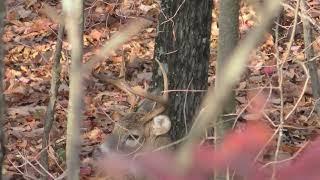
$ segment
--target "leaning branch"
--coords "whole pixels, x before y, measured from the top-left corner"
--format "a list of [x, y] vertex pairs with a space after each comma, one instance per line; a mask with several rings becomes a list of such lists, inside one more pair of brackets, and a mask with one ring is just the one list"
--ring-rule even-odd
[[[53, 59], [52, 74], [50, 93], [50, 98], [46, 112], [46, 114], [44, 124], [44, 131], [42, 141], [42, 149], [47, 149], [49, 144], [49, 136], [52, 126], [54, 119], [54, 115], [57, 96], [58, 92], [58, 88], [60, 83], [60, 73], [61, 69], [60, 62], [62, 47], [63, 38], [64, 32], [64, 25], [60, 25], [59, 27], [57, 41], [55, 52]], [[41, 163], [44, 169], [48, 170], [49, 167], [48, 162], [48, 154], [47, 150], [44, 150], [41, 155]], [[43, 178], [46, 179], [48, 178], [47, 175]]]
[[117, 49], [130, 39], [139, 32], [145, 27], [149, 25], [150, 25], [151, 21], [148, 20], [143, 18], [137, 18], [129, 23], [129, 24], [120, 31], [113, 35], [110, 40], [106, 43], [105, 44], [99, 52], [98, 54], [97, 54], [93, 57], [84, 65], [82, 70], [83, 74], [83, 75], [88, 76], [94, 68], [97, 65], [103, 61], [111, 55], [113, 51]]

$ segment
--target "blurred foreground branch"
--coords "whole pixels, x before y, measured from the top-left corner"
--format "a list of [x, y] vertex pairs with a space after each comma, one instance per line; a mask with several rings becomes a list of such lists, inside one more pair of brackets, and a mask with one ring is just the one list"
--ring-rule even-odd
[[118, 32], [112, 36], [110, 40], [109, 39], [96, 55], [89, 60], [83, 67], [82, 71], [86, 77], [93, 69], [99, 63], [103, 61], [111, 55], [113, 51], [117, 49], [121, 46], [145, 27], [149, 25], [150, 25], [151, 21], [141, 18], [139, 18], [132, 21]]
[[68, 40], [71, 44], [72, 48], [71, 55], [72, 58], [70, 72], [70, 85], [68, 113], [67, 136], [67, 142], [66, 155], [67, 161], [68, 179], [79, 179], [80, 162], [79, 155], [81, 147], [80, 140], [80, 128], [82, 116], [83, 98], [84, 85], [83, 82], [83, 77], [89, 77], [93, 68], [111, 55], [113, 51], [117, 49], [130, 39], [131, 37], [135, 35], [144, 27], [151, 23], [150, 21], [142, 18], [136, 19], [120, 31], [113, 35], [111, 38], [95, 56], [85, 64], [82, 64], [83, 52], [83, 1], [79, 0], [73, 2], [65, 0], [63, 3], [63, 7], [65, 18], [65, 23], [68, 36]]

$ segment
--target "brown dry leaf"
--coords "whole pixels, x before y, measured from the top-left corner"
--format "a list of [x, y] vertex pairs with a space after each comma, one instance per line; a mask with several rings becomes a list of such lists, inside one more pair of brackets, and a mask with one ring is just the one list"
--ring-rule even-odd
[[5, 73], [6, 78], [12, 80], [10, 79], [14, 79], [15, 77], [19, 77], [23, 74], [19, 71], [17, 71], [13, 69], [7, 69]]
[[155, 3], [158, 3], [154, 0], [143, 0], [143, 2], [142, 3], [147, 5], [151, 5]]
[[27, 140], [23, 139], [18, 140], [21, 142], [17, 143], [17, 146], [24, 149], [26, 148], [28, 143], [27, 144]]
[[94, 140], [101, 139], [101, 134], [102, 136], [103, 132], [102, 130], [98, 128], [94, 128], [94, 129], [90, 131], [87, 133], [86, 132], [86, 137], [90, 140]]
[[24, 9], [23, 5], [16, 7], [15, 10], [18, 14], [20, 18], [25, 18], [29, 16], [30, 14], [31, 16], [32, 11]]
[[100, 6], [95, 8], [95, 12], [98, 13], [102, 14], [106, 12], [104, 12], [105, 8]]
[[136, 107], [138, 103], [137, 98], [135, 95], [131, 94], [129, 94], [127, 100], [131, 107], [132, 108]]
[[93, 69], [95, 65], [104, 60], [105, 58], [110, 56], [112, 52], [119, 48], [120, 47], [133, 36], [137, 34], [144, 27], [151, 23], [150, 21], [142, 18], [129, 22], [125, 29], [116, 33], [109, 39], [108, 43], [106, 43], [97, 55], [90, 61], [86, 63], [84, 68], [83, 71], [84, 74], [89, 74], [89, 72]]
[[6, 16], [8, 21], [11, 22], [12, 22], [16, 21], [19, 17], [18, 13], [16, 12], [18, 11], [10, 11], [6, 14], [8, 15]]
[[121, 63], [123, 61], [123, 57], [121, 56], [114, 56], [110, 59], [114, 62], [112, 63]]
[[28, 8], [37, 3], [37, 0], [26, 0], [26, 4], [27, 6], [26, 7]]
[[53, 21], [58, 24], [63, 24], [64, 22], [63, 17], [58, 14], [57, 9], [54, 8], [50, 6], [45, 3], [42, 3], [43, 7], [38, 11], [43, 14], [49, 18]]
[[149, 33], [151, 33], [155, 31], [157, 29], [153, 28], [147, 28], [145, 31]]
[[17, 84], [11, 84], [7, 90], [5, 90], [4, 94], [8, 95], [11, 94], [19, 94], [23, 95], [27, 94], [28, 90], [29, 89], [24, 86], [20, 84], [21, 85]]
[[114, 9], [114, 5], [110, 4], [107, 4], [105, 8], [104, 13], [109, 13], [110, 14]]
[[284, 96], [287, 97], [299, 97], [300, 93], [301, 95], [301, 89], [302, 91], [301, 87], [300, 87], [294, 83], [291, 82], [287, 80], [288, 81], [284, 81], [283, 84], [284, 90], [283, 88], [284, 94]]
[[42, 136], [44, 132], [44, 128], [34, 128], [29, 132], [25, 132], [21, 133], [25, 136], [23, 137], [34, 138], [38, 138], [42, 137]]
[[238, 90], [244, 90], [247, 86], [247, 82], [245, 81], [241, 82], [239, 84]]
[[[134, 3], [134, 1], [128, 0], [123, 0], [121, 4], [121, 7], [119, 11], [118, 9], [118, 13], [119, 13], [125, 16], [129, 16], [132, 12], [133, 14], [133, 10], [130, 8], [133, 7]], [[116, 11], [117, 13], [117, 10]]]
[[90, 36], [95, 40], [100, 41], [101, 36], [102, 38], [102, 33], [99, 31], [95, 29], [94, 29], [90, 32], [89, 36]]
[[22, 54], [24, 58], [28, 58], [31, 53], [32, 49], [31, 51], [31, 48], [27, 47], [25, 47], [22, 53]]
[[281, 147], [281, 150], [290, 154], [295, 154], [300, 148], [301, 147], [291, 146], [283, 144]]
[[131, 88], [135, 91], [139, 91], [144, 92], [147, 91], [140, 86], [134, 86]]
[[247, 103], [247, 99], [244, 97], [236, 97], [236, 100], [242, 104], [246, 104]]
[[33, 23], [26, 22], [25, 24], [27, 27], [25, 29], [24, 34], [29, 34], [33, 32], [38, 32], [38, 33], [44, 30], [48, 30], [49, 26], [53, 24], [52, 23], [49, 19], [44, 18], [40, 18], [42, 19], [38, 19], [31, 22]]
[[306, 60], [305, 59], [305, 57], [304, 53], [300, 52], [299, 54], [298, 52], [295, 56], [295, 60], [302, 61]]
[[149, 12], [150, 10], [156, 8], [152, 5], [147, 5], [141, 4], [139, 7], [140, 11], [141, 9], [144, 14], [145, 14]]
[[26, 106], [12, 107], [8, 108], [7, 112], [9, 116], [13, 118], [19, 116], [17, 115], [22, 116], [28, 116], [35, 113], [40, 111], [44, 111], [46, 110], [46, 106], [34, 106], [28, 105], [30, 106]]
[[318, 36], [314, 42], [313, 45], [315, 53], [319, 53], [320, 51], [320, 36]]
[[2, 38], [3, 42], [6, 42], [4, 43], [8, 42], [13, 41], [13, 38], [17, 35], [13, 33], [13, 31], [6, 30], [4, 33]]
[[268, 33], [265, 35], [265, 40], [264, 45], [267, 46], [272, 46], [270, 47], [274, 46], [274, 40], [272, 34]]
[[112, 120], [117, 121], [119, 121], [123, 115], [118, 112], [113, 112], [111, 116]]
[[16, 54], [21, 53], [24, 48], [24, 46], [20, 45], [15, 46], [13, 49], [12, 48], [9, 52], [9, 54]]

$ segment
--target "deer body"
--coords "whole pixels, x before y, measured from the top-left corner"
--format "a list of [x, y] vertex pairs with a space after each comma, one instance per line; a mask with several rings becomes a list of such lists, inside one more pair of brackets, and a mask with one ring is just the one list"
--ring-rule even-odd
[[147, 151], [154, 150], [171, 142], [169, 135], [167, 133], [170, 129], [171, 123], [168, 117], [163, 115], [157, 116], [151, 120], [147, 122], [143, 122], [142, 119], [145, 114], [137, 112], [139, 113], [131, 113], [126, 116], [117, 123], [112, 133], [107, 137], [105, 142], [100, 146], [101, 152], [105, 153], [112, 152], [123, 154], [130, 156], [138, 152], [142, 152]]
[[[149, 100], [154, 101], [158, 103], [158, 107], [150, 112], [143, 110], [137, 112], [133, 112], [126, 115], [122, 118], [116, 123], [113, 131], [106, 139], [104, 143], [100, 145], [98, 151], [103, 154], [110, 154], [114, 153], [124, 155], [128, 157], [133, 157], [144, 152], [156, 150], [171, 143], [171, 140], [168, 134], [171, 127], [171, 122], [168, 116], [162, 115], [158, 115], [164, 112], [167, 106], [168, 98], [167, 89], [168, 91], [168, 81], [167, 76], [160, 62], [156, 60], [158, 63], [163, 76], [164, 82], [164, 94], [161, 96], [157, 96], [144, 92], [139, 92], [132, 89], [128, 86], [125, 82], [116, 80], [104, 79], [105, 82], [111, 83], [123, 90], [125, 90], [133, 94], [144, 97]], [[168, 148], [162, 148], [165, 150], [172, 150], [169, 146]], [[150, 108], [143, 108], [145, 109], [151, 109]]]

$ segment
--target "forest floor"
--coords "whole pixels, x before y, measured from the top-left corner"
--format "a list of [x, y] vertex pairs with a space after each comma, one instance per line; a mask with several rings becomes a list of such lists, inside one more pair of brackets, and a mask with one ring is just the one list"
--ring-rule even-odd
[[[7, 13], [7, 21], [3, 39], [6, 45], [5, 74], [5, 93], [8, 110], [7, 122], [5, 124], [5, 131], [7, 138], [7, 154], [5, 162], [5, 173], [9, 175], [22, 175], [30, 178], [39, 176], [39, 155], [42, 150], [41, 144], [43, 131], [43, 123], [46, 107], [48, 103], [51, 77], [52, 59], [56, 44], [58, 25], [49, 18], [43, 10], [43, 1], [37, 0], [7, 0], [8, 4]], [[279, 71], [275, 55], [275, 42], [272, 33], [266, 34], [265, 39], [256, 50], [251, 53], [250, 60], [245, 73], [236, 89], [237, 113], [240, 123], [256, 118], [247, 112], [251, 105], [253, 91], [268, 94], [268, 103], [264, 110], [264, 121], [276, 130], [282, 110], [285, 118], [284, 136], [280, 153], [282, 158], [291, 157], [311, 139], [319, 133], [320, 123], [315, 113], [310, 82], [302, 65], [295, 61], [304, 62], [304, 52], [302, 24], [300, 19], [295, 34], [295, 38], [288, 57], [283, 64], [283, 83], [279, 84]], [[112, 130], [114, 124], [105, 116], [105, 112], [116, 121], [119, 117], [119, 112], [129, 111], [132, 99], [125, 93], [111, 85], [107, 85], [93, 79], [87, 86], [84, 99], [85, 109], [82, 124], [82, 135], [83, 141], [81, 153], [81, 160], [83, 167], [81, 171], [83, 177], [93, 176], [93, 171], [85, 165], [91, 160], [92, 152]], [[119, 3], [96, 0], [87, 0], [85, 4], [84, 55], [84, 61], [88, 60], [113, 34], [123, 28], [130, 19], [136, 16], [145, 16], [156, 19], [159, 12], [159, 5], [153, 0], [145, 0], [141, 2], [130, 0]], [[152, 62], [157, 23], [154, 23], [124, 45], [95, 69], [117, 77], [120, 71], [120, 65], [123, 60], [130, 62], [127, 68], [128, 81], [134, 86], [140, 86], [147, 89], [152, 77]], [[61, 82], [55, 114], [55, 119], [50, 138], [49, 154], [50, 160], [50, 173], [56, 178], [63, 173], [65, 168], [66, 113], [68, 104], [69, 82], [68, 75], [70, 59], [70, 44], [64, 39], [63, 44]], [[284, 12], [281, 35], [279, 46], [280, 59], [285, 56], [287, 46], [293, 27], [294, 11], [287, 7]], [[241, 9], [240, 24], [241, 39], [258, 22], [258, 16], [252, 6], [242, 5]], [[217, 10], [213, 11], [211, 46], [211, 55], [208, 85], [214, 84], [218, 32], [217, 21]], [[318, 12], [320, 8], [318, 1], [312, 1], [312, 19], [318, 20], [319, 14], [313, 12]], [[52, 0], [46, 2], [60, 13], [61, 5], [58, 1]], [[319, 55], [320, 45], [320, 37], [317, 33], [314, 45], [316, 55]], [[283, 99], [280, 98], [279, 85], [283, 86]], [[270, 145], [275, 147], [276, 137]], [[270, 148], [270, 154], [274, 153], [274, 149]], [[294, 9], [295, 4], [288, 4]]]

